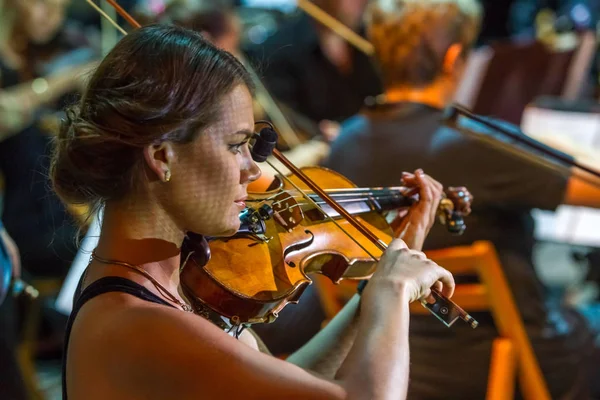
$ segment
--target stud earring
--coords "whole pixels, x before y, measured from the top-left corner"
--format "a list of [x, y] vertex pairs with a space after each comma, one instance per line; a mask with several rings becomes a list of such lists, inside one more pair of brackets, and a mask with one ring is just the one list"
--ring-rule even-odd
[[164, 178], [165, 182], [169, 182], [171, 178], [171, 175], [170, 170], [166, 170], [165, 173]]

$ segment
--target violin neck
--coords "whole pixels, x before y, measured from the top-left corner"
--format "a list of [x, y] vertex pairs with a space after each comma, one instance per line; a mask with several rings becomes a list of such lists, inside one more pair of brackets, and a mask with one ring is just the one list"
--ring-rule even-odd
[[[327, 194], [352, 214], [357, 214], [376, 211], [381, 212], [385, 212], [412, 205], [417, 200], [412, 196], [405, 196], [401, 187], [391, 187], [389, 188], [361, 188], [337, 189], [327, 190]], [[339, 214], [330, 207], [316, 194], [309, 194], [313, 201], [317, 202], [329, 216], [334, 217]]]

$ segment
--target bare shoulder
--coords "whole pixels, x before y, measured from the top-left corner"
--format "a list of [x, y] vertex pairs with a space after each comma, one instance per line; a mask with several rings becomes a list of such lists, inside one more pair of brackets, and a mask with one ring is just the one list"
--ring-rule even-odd
[[[86, 341], [97, 345], [101, 348], [108, 347], [118, 352], [123, 356], [130, 354], [137, 357], [136, 350], [152, 346], [155, 354], [165, 347], [172, 351], [181, 346], [188, 347], [189, 344], [181, 341], [191, 339], [197, 341], [197, 346], [201, 347], [208, 341], [227, 342], [222, 345], [226, 347], [237, 343], [207, 320], [191, 313], [184, 312], [178, 309], [141, 300], [126, 294], [116, 293], [110, 293], [92, 300], [82, 308], [75, 322], [72, 335], [74, 340], [79, 337]], [[152, 357], [152, 354], [145, 354], [143, 358]]]
[[[87, 356], [96, 360], [95, 368], [106, 372], [102, 379], [123, 387], [123, 391], [140, 394], [141, 389], [150, 398], [198, 398], [198, 393], [207, 398], [217, 398], [228, 392], [228, 397], [259, 398], [263, 399], [276, 398], [344, 398], [340, 387], [332, 382], [317, 378], [308, 372], [294, 365], [259, 352], [253, 346], [231, 337], [210, 322], [196, 315], [172, 308], [145, 302], [129, 301], [121, 307], [114, 307], [111, 301], [119, 303], [119, 298], [106, 299], [103, 310], [101, 304], [90, 301], [89, 308], [82, 308], [74, 327], [72, 341], [69, 346], [69, 364], [72, 360], [71, 353], [83, 348], [91, 349]], [[85, 368], [73, 373], [85, 375]], [[68, 373], [77, 369], [73, 364]]]

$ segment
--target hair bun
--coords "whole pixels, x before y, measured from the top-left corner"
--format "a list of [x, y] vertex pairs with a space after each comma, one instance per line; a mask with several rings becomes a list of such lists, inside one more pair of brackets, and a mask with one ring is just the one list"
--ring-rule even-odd
[[[83, 204], [94, 206], [121, 194], [126, 189], [122, 187], [123, 175], [134, 166], [136, 157], [133, 153], [136, 149], [116, 141], [107, 141], [101, 129], [81, 118], [79, 106], [74, 106], [67, 109], [66, 117], [62, 122], [58, 137], [56, 138], [50, 171], [54, 189], [64, 202], [71, 204]], [[117, 156], [121, 160], [131, 160], [125, 164], [121, 161], [117, 164], [112, 162]]]

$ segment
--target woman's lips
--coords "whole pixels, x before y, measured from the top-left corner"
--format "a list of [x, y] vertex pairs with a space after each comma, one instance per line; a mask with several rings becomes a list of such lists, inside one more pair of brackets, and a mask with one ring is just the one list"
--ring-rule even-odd
[[246, 207], [245, 199], [246, 201], [247, 197], [246, 197], [239, 199], [234, 201], [234, 203], [243, 209], [247, 208]]

